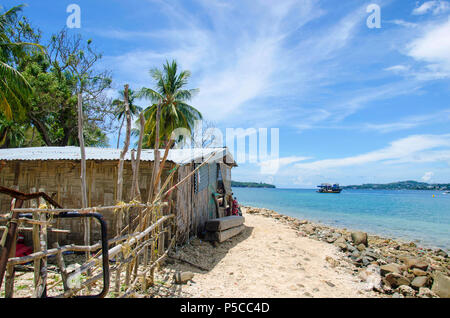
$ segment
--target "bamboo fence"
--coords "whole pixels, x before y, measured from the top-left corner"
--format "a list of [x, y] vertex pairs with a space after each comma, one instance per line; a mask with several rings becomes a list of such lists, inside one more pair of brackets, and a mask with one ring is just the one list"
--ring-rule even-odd
[[[72, 209], [62, 208], [40, 189], [39, 193], [33, 194], [31, 208], [21, 208], [21, 204], [17, 205], [14, 198], [11, 203], [11, 214], [0, 218], [7, 222], [3, 232], [3, 238], [13, 232], [17, 237], [17, 230], [32, 231], [33, 253], [23, 257], [14, 257], [16, 237], [9, 237], [9, 242], [13, 242], [8, 255], [0, 260], [6, 264], [6, 273], [4, 277], [4, 298], [14, 298], [15, 268], [32, 262], [34, 274], [32, 297], [41, 298], [50, 296], [59, 298], [82, 297], [132, 297], [138, 294], [144, 294], [154, 282], [154, 273], [177, 242], [177, 223], [174, 213], [173, 193], [215, 155], [214, 153], [195, 169], [174, 185], [173, 179], [179, 166], [171, 170], [166, 180], [162, 181], [161, 176], [173, 141], [167, 144], [163, 158], [159, 159], [159, 150], [155, 148], [155, 163], [147, 202], [140, 202], [138, 186], [140, 152], [143, 132], [142, 126], [139, 142], [137, 159], [132, 156], [133, 178], [131, 192], [135, 199], [127, 203], [121, 201], [123, 181], [123, 177], [120, 169], [117, 182], [118, 186], [118, 201], [115, 206], [95, 207], [86, 207], [84, 198], [82, 208]], [[85, 245], [68, 244], [60, 246], [58, 241], [52, 243], [53, 248], [48, 248], [48, 232], [67, 233], [66, 229], [54, 228], [59, 216], [69, 213], [76, 214], [89, 225], [88, 215], [107, 213], [114, 212], [114, 225], [107, 231], [115, 232], [115, 236], [106, 242], [90, 243], [90, 233], [85, 233]], [[83, 263], [73, 270], [67, 269], [65, 256], [68, 252], [87, 254]], [[56, 257], [57, 272], [62, 277], [55, 282], [48, 283], [48, 259], [51, 255]], [[125, 98], [127, 117], [127, 138], [120, 159], [119, 168], [123, 168], [124, 155], [128, 150], [131, 127], [129, 108]], [[28, 200], [30, 196], [2, 187], [4, 191], [19, 200]], [[82, 172], [81, 181], [85, 190], [85, 178]], [[90, 226], [83, 226], [81, 230], [90, 231]], [[106, 251], [108, 260], [104, 260], [102, 256]], [[103, 285], [97, 282], [103, 278]], [[143, 126], [143, 116], [139, 117]], [[14, 232], [9, 228], [13, 224]], [[160, 145], [157, 137], [156, 145]], [[159, 116], [156, 122], [159, 126]]]

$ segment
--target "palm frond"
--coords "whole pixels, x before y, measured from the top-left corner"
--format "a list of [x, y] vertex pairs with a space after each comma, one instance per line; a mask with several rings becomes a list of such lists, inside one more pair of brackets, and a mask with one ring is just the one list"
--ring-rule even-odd
[[23, 76], [22, 74], [6, 63], [0, 62], [0, 78], [2, 78], [4, 82], [6, 82], [8, 86], [17, 89], [25, 95], [26, 94], [31, 92], [31, 86]]

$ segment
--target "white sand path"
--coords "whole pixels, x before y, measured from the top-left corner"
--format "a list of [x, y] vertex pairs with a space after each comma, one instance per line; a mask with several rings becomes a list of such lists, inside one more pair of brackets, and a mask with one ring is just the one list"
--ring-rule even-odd
[[[224, 297], [228, 298], [239, 297], [245, 298], [268, 297], [381, 297], [377, 293], [370, 291], [364, 291], [364, 284], [354, 275], [351, 267], [338, 252], [336, 247], [330, 244], [299, 236], [296, 231], [285, 224], [274, 219], [256, 215], [244, 214], [246, 229], [239, 235], [215, 247], [208, 243], [197, 239], [178, 252], [177, 256], [211, 270], [201, 271], [189, 265], [177, 262], [171, 265], [166, 270], [167, 277], [176, 270], [186, 270], [195, 272], [194, 280], [186, 285], [178, 285], [176, 295], [183, 297]], [[326, 260], [327, 255], [341, 262], [342, 266], [332, 267]]]

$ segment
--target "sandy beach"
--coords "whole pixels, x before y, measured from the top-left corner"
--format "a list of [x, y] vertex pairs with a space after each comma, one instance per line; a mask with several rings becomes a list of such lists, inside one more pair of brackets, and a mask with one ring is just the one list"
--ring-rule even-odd
[[[186, 245], [175, 251], [156, 275], [155, 285], [145, 297], [197, 297], [244, 298], [262, 297], [303, 298], [309, 297], [320, 298], [354, 298], [381, 297], [405, 298], [413, 297], [426, 298], [449, 297], [450, 279], [450, 262], [446, 252], [438, 249], [434, 250], [418, 247], [412, 242], [403, 242], [359, 232], [352, 232], [345, 229], [338, 229], [283, 215], [271, 210], [248, 207], [242, 208], [245, 219], [245, 230], [238, 235], [220, 244], [212, 244], [196, 238]], [[187, 273], [192, 278], [179, 285], [174, 282], [174, 273]], [[364, 244], [355, 241], [354, 235], [361, 235], [366, 240]]]
[[[244, 214], [246, 227], [242, 233], [215, 247], [210, 243], [195, 239], [172, 255], [176, 258], [180, 258], [209, 270], [204, 271], [185, 263], [169, 259], [169, 264], [158, 273], [159, 277], [155, 283], [159, 287], [153, 292], [160, 293], [159, 297], [222, 297], [226, 298], [279, 297], [287, 298], [292, 297], [381, 297], [376, 293], [367, 289], [367, 285], [352, 274], [357, 270], [345, 260], [344, 256], [335, 246], [303, 237], [285, 223], [258, 215]], [[194, 278], [185, 285], [172, 285], [172, 276], [177, 271], [190, 271], [194, 273]]]
[[[354, 241], [354, 232], [313, 223], [283, 215], [271, 210], [248, 207], [243, 207], [242, 211], [245, 218], [244, 229], [241, 233], [221, 243], [208, 242], [198, 238], [191, 239], [188, 243], [173, 250], [163, 264], [156, 270], [153, 285], [145, 292], [137, 292], [133, 297], [146, 298], [285, 298], [355, 298], [416, 297], [425, 298], [450, 297], [450, 259], [445, 251], [418, 247], [412, 242], [401, 242], [386, 238], [365, 234], [366, 242], [360, 244]], [[28, 272], [19, 275], [15, 288], [15, 296], [20, 297], [30, 297], [34, 273]], [[57, 273], [52, 273], [48, 276], [50, 285], [56, 285], [52, 293], [63, 292]], [[72, 266], [83, 263], [83, 255], [74, 257]], [[175, 279], [176, 275], [183, 275], [184, 279], [181, 283]], [[114, 286], [114, 275], [111, 276], [111, 286]], [[108, 297], [115, 297], [111, 288]], [[141, 271], [146, 269], [140, 266]]]

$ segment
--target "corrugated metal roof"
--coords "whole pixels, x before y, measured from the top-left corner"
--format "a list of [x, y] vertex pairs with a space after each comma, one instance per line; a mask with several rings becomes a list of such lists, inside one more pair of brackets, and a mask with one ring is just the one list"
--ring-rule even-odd
[[[66, 146], [68, 147], [44, 147], [16, 148], [0, 149], [0, 160], [10, 161], [17, 160], [35, 161], [58, 160], [81, 160], [80, 147]], [[190, 149], [170, 149], [167, 160], [174, 162], [181, 165], [194, 161], [197, 162], [208, 159], [214, 152], [215, 154], [210, 161], [216, 161], [221, 160], [225, 155], [227, 158], [227, 163], [235, 163], [227, 148], [194, 148]], [[85, 147], [86, 160], [120, 160], [121, 149]], [[143, 149], [141, 155], [141, 161], [154, 161], [154, 150], [147, 149]], [[124, 160], [131, 160], [131, 151], [128, 151]], [[164, 154], [164, 150], [160, 148], [160, 155], [162, 159]]]

